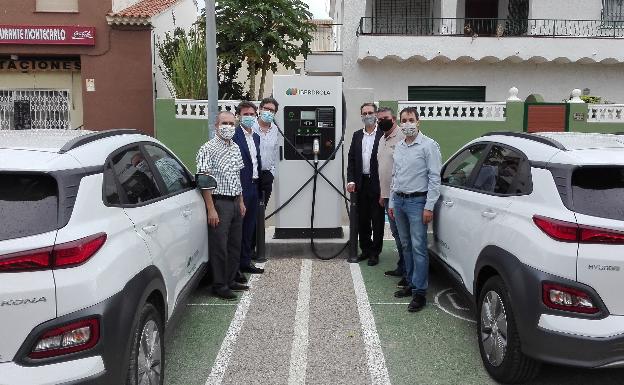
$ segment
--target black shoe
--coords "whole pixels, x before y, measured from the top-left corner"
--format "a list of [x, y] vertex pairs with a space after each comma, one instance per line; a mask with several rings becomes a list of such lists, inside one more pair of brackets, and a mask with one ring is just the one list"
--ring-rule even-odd
[[366, 254], [363, 253], [358, 256], [358, 261], [362, 261], [367, 259], [370, 257]]
[[402, 277], [403, 275], [403, 273], [396, 269], [394, 270], [392, 270], [384, 272], [385, 277], [386, 276], [397, 277]]
[[247, 291], [249, 290], [249, 286], [241, 284], [237, 282], [235, 282], [228, 286], [233, 291]]
[[408, 312], [417, 312], [421, 310], [425, 307], [426, 303], [426, 297], [422, 295], [418, 294], [415, 294], [412, 300], [408, 306]]
[[374, 255], [374, 256], [369, 257], [368, 264], [367, 262], [368, 266], [374, 266], [378, 264], [379, 262], [379, 257], [378, 255]]
[[409, 284], [405, 278], [404, 277], [397, 283], [397, 287], [402, 289], [405, 288], [409, 287]]
[[240, 269], [242, 272], [254, 274], [263, 274], [265, 269], [259, 268], [253, 265], [248, 265], [250, 266], [243, 267]]
[[248, 283], [248, 279], [246, 277], [242, 272], [238, 271], [236, 274], [236, 276], [234, 279], [235, 282], [240, 284], [244, 284]]
[[397, 298], [403, 298], [412, 296], [412, 292], [410, 287], [409, 286], [395, 292], [394, 295]]
[[213, 290], [213, 293], [215, 296], [224, 300], [233, 301], [237, 299], [237, 295], [232, 292], [233, 291], [228, 288], [221, 288], [223, 289]]

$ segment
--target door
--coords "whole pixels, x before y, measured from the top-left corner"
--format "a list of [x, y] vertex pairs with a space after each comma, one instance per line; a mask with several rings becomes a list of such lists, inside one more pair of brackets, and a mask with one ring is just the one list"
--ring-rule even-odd
[[490, 36], [495, 35], [497, 26], [498, 10], [499, 5], [497, 0], [466, 0], [464, 31], [466, 35], [471, 36], [477, 35], [484, 36]]
[[70, 91], [58, 89], [0, 89], [0, 129], [69, 129], [71, 125], [70, 112]]
[[484, 157], [488, 147], [488, 143], [479, 143], [469, 147], [458, 154], [447, 163], [442, 171], [441, 192], [440, 198], [436, 204], [434, 220], [434, 251], [452, 268], [463, 277], [461, 264], [459, 262], [466, 244], [471, 242], [467, 228], [475, 225], [467, 222], [470, 198], [474, 193], [469, 190], [472, 174]]
[[527, 103], [525, 106], [525, 131], [530, 133], [541, 132], [563, 132], [568, 131], [569, 117], [569, 106], [567, 103], [547, 104], [548, 103], [533, 104]]
[[189, 228], [187, 220], [183, 218], [179, 208], [172, 200], [166, 198], [166, 191], [161, 179], [156, 177], [155, 166], [148, 160], [149, 156], [136, 144], [125, 148], [112, 156], [108, 166], [112, 168], [118, 186], [121, 207], [133, 223], [136, 232], [145, 242], [151, 255], [153, 263], [163, 275], [167, 291], [167, 298], [169, 313], [173, 310], [180, 287], [179, 283], [183, 278], [186, 259], [190, 245], [185, 240]]
[[200, 191], [195, 188], [190, 174], [178, 159], [165, 149], [155, 145], [145, 145], [145, 149], [155, 167], [157, 176], [163, 183], [168, 202], [178, 211], [178, 215], [182, 220], [180, 224], [184, 230], [181, 235], [182, 241], [189, 247], [184, 256], [184, 267], [183, 276], [179, 283], [179, 290], [183, 289], [197, 271], [208, 258], [207, 225], [205, 204]]

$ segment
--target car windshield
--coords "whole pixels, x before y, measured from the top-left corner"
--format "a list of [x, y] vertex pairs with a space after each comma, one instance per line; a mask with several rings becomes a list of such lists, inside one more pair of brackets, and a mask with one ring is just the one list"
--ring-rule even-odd
[[620, 220], [624, 220], [624, 166], [592, 166], [590, 167], [583, 167], [574, 171], [572, 178], [572, 197], [575, 211], [579, 213], [599, 217]]
[[0, 173], [0, 241], [39, 234], [57, 229], [58, 223], [58, 189], [56, 180], [50, 176], [42, 174], [30, 174]]

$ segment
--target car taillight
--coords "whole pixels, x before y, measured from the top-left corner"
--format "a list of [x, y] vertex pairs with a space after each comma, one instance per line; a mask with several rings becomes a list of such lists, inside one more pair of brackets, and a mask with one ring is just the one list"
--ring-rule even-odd
[[29, 355], [30, 358], [35, 359], [47, 358], [83, 351], [91, 348], [95, 346], [99, 340], [100, 331], [98, 318], [96, 318], [79, 321], [49, 330], [40, 336]]
[[559, 241], [568, 242], [588, 243], [597, 244], [624, 244], [624, 232], [615, 231], [615, 230], [604, 229], [563, 221], [536, 215], [533, 218], [534, 223], [545, 233], [552, 238]]
[[550, 283], [542, 283], [543, 303], [550, 308], [567, 311], [588, 314], [595, 314], [599, 312], [599, 308], [594, 305], [589, 294], [581, 290]]
[[16, 272], [33, 271], [57, 268], [65, 268], [77, 266], [83, 264], [97, 252], [105, 242], [107, 238], [106, 233], [100, 233], [74, 241], [56, 245], [51, 247], [8, 254], [0, 257], [0, 272]]
[[9, 254], [0, 257], [0, 272], [17, 272], [43, 270], [51, 267], [51, 257], [52, 247]]
[[105, 242], [107, 237], [105, 233], [100, 233], [71, 242], [66, 243], [55, 246], [53, 252], [53, 264], [55, 268], [63, 268], [76, 266], [84, 263], [98, 251]]

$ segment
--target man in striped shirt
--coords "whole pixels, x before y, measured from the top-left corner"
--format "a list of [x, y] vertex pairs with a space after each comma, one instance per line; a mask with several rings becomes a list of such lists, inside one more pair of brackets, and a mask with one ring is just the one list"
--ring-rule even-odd
[[216, 136], [201, 147], [196, 158], [198, 172], [207, 173], [213, 176], [217, 182], [217, 188], [212, 191], [202, 190], [207, 210], [209, 246], [209, 264], [212, 281], [212, 291], [217, 297], [228, 300], [234, 300], [238, 297], [232, 291], [248, 290], [248, 287], [235, 281], [239, 266], [241, 248], [242, 224], [246, 209], [242, 197], [242, 190], [240, 178], [240, 172], [244, 165], [239, 148], [232, 140], [235, 130], [235, 116], [229, 112], [220, 112], [217, 117], [216, 124]]

